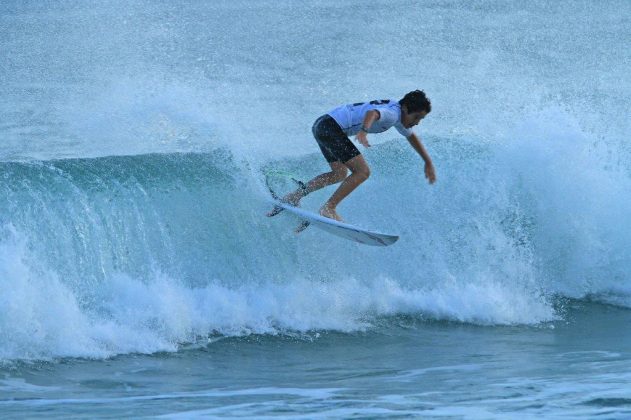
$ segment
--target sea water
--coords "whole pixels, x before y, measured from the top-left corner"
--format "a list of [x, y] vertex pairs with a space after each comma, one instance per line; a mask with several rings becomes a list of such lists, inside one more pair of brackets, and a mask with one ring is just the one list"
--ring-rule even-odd
[[[631, 416], [631, 150], [629, 146], [631, 86], [631, 3], [624, 1], [427, 1], [219, 1], [135, 2], [9, 1], [0, 3], [0, 416], [5, 417], [350, 417], [408, 417], [495, 418], [584, 417], [623, 418]], [[296, 219], [284, 214], [269, 220], [264, 174], [280, 169], [305, 180], [328, 169], [309, 131], [315, 118], [341, 103], [400, 97], [413, 89], [423, 89], [432, 101], [433, 111], [416, 129], [433, 159], [439, 181], [431, 187], [423, 177], [423, 162], [395, 131], [369, 137], [373, 147], [361, 150], [372, 169], [372, 177], [337, 208], [353, 224], [402, 236], [391, 248], [372, 248], [339, 239], [312, 227], [295, 236]], [[332, 191], [331, 187], [304, 198], [303, 207], [315, 211]]]

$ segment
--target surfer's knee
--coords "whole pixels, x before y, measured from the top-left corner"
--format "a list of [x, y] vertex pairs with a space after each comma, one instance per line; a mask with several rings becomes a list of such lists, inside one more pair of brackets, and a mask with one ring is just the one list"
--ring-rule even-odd
[[339, 168], [333, 171], [333, 176], [335, 183], [338, 183], [344, 180], [348, 175], [348, 169], [345, 167], [341, 168]]
[[371, 173], [370, 169], [368, 166], [364, 166], [366, 167], [359, 168], [354, 171], [353, 170], [353, 174], [363, 182], [369, 178]]

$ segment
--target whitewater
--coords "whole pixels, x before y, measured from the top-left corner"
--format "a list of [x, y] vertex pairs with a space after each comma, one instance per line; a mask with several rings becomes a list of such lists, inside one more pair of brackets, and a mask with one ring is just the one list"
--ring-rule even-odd
[[[627, 332], [631, 314], [631, 152], [629, 134], [631, 8], [627, 2], [391, 2], [323, 1], [301, 4], [289, 1], [127, 2], [112, 0], [92, 6], [70, 0], [39, 3], [8, 1], [0, 4], [0, 372], [0, 407], [10, 417], [44, 414], [55, 417], [155, 416], [182, 417], [367, 417], [414, 416], [472, 418], [595, 416], [622, 418], [631, 415], [631, 338]], [[316, 117], [342, 103], [400, 97], [413, 89], [424, 89], [434, 109], [416, 129], [433, 159], [439, 181], [434, 186], [425, 182], [422, 161], [394, 130], [370, 137], [373, 147], [361, 150], [371, 168], [371, 177], [337, 208], [347, 222], [401, 236], [394, 246], [375, 248], [349, 242], [313, 228], [294, 235], [295, 219], [285, 214], [269, 219], [270, 200], [264, 174], [280, 169], [306, 180], [328, 169], [309, 130]], [[334, 190], [330, 188], [308, 195], [301, 205], [315, 211]]]

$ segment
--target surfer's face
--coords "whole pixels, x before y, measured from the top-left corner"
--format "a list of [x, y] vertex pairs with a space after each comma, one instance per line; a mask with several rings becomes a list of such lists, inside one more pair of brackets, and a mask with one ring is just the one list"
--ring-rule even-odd
[[410, 128], [420, 123], [421, 120], [427, 115], [427, 111], [420, 111], [416, 112], [408, 113], [406, 107], [402, 107], [402, 123], [405, 128]]

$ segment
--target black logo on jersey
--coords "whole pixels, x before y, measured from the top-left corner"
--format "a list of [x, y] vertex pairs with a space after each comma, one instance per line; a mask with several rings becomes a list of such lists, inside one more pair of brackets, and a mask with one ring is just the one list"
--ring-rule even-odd
[[[372, 105], [381, 105], [390, 103], [390, 100], [388, 99], [384, 99], [380, 100], [375, 100], [368, 102]], [[361, 103], [355, 103], [354, 102], [353, 107], [364, 105], [364, 102], [359, 102]]]

